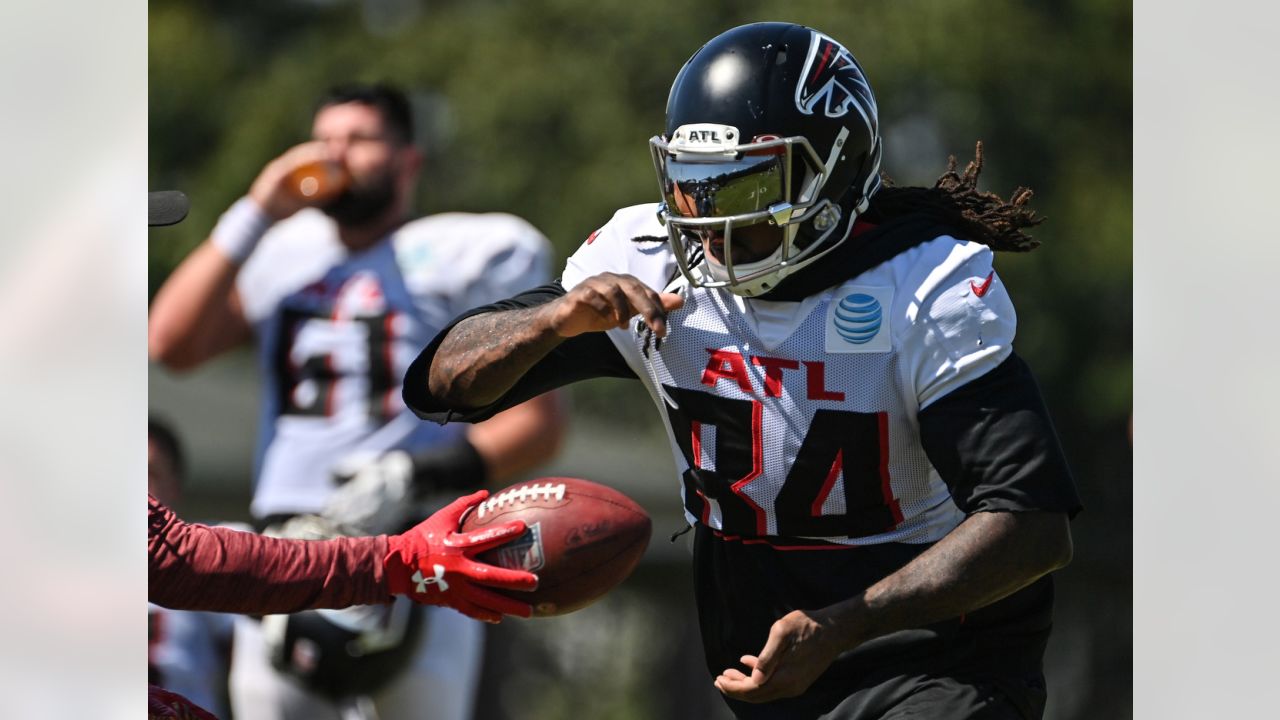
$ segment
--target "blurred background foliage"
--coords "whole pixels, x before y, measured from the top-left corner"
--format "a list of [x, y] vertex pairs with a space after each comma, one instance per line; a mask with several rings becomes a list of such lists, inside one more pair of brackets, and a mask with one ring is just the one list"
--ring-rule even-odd
[[[264, 3], [245, 0], [150, 3], [150, 184], [153, 189], [182, 188], [193, 200], [186, 223], [151, 233], [149, 281], [152, 293], [269, 160], [307, 136], [313, 100], [329, 85], [343, 80], [388, 80], [410, 91], [429, 158], [417, 205], [423, 214], [449, 210], [505, 210], [524, 216], [548, 234], [562, 260], [619, 207], [657, 199], [646, 139], [661, 130], [667, 90], [678, 68], [702, 43], [729, 27], [758, 20], [787, 20], [815, 26], [850, 47], [870, 76], [878, 98], [886, 147], [884, 169], [898, 184], [929, 184], [944, 170], [948, 154], [967, 162], [978, 139], [986, 149], [982, 186], [1006, 197], [1018, 186], [1030, 186], [1045, 223], [1033, 233], [1044, 245], [1028, 255], [1003, 255], [996, 263], [1019, 308], [1018, 350], [1036, 370], [1088, 509], [1075, 522], [1076, 562], [1061, 574], [1059, 627], [1050, 649], [1052, 717], [1124, 717], [1130, 715], [1131, 505], [1132, 125], [1131, 6], [1103, 0], [982, 1], [663, 0], [298, 0]], [[647, 437], [665, 452], [650, 405], [634, 382], [587, 383], [572, 392], [580, 428], [597, 418], [623, 436]], [[205, 510], [247, 505], [247, 480], [209, 478], [192, 495], [207, 499]], [[206, 427], [194, 429], [180, 417], [198, 458], [248, 452]], [[173, 415], [198, 414], [174, 399], [182, 381], [159, 377], [152, 385], [153, 405], [171, 405]], [[674, 717], [666, 710], [631, 698], [603, 717]], [[253, 388], [250, 363], [220, 372], [215, 381]], [[662, 478], [653, 502], [676, 506], [674, 481]]]

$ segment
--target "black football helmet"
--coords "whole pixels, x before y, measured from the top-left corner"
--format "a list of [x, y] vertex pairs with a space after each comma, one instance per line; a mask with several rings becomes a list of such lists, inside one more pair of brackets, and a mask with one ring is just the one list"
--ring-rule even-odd
[[[351, 606], [343, 609], [321, 609], [263, 616], [261, 622], [267, 654], [273, 666], [305, 687], [334, 700], [343, 701], [372, 694], [385, 686], [407, 668], [425, 631], [425, 609], [401, 595], [389, 604]], [[352, 535], [356, 532], [322, 516], [302, 514], [267, 528], [264, 533], [269, 536], [311, 540], [319, 540]]]
[[[756, 296], [772, 290], [785, 277], [817, 260], [842, 242], [880, 184], [881, 143], [875, 98], [862, 68], [845, 47], [817, 30], [791, 23], [757, 23], [734, 28], [712, 39], [688, 60], [675, 79], [668, 99], [665, 133], [649, 141], [663, 196], [658, 218], [665, 224], [681, 271], [695, 286], [721, 287], [742, 296]], [[778, 246], [764, 259], [742, 256], [734, 263], [733, 230], [763, 223], [780, 229]], [[722, 258], [704, 257], [702, 238], [708, 234], [723, 242]]]
[[413, 605], [408, 598], [398, 597], [395, 602], [385, 605], [360, 605], [338, 610], [310, 610], [288, 615], [266, 615], [262, 620], [268, 655], [273, 666], [282, 673], [294, 678], [305, 687], [336, 700], [375, 693], [396, 678], [408, 666], [422, 636], [425, 617], [423, 608]]

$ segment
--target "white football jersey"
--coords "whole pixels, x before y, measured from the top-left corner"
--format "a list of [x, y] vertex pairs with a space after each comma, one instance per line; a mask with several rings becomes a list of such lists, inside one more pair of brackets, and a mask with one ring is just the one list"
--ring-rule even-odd
[[917, 413], [952, 390], [992, 370], [1011, 354], [1016, 322], [1013, 306], [992, 267], [992, 252], [984, 245], [943, 236], [927, 241], [858, 276], [798, 302], [751, 300], [722, 291], [692, 288], [678, 272], [666, 242], [633, 242], [633, 237], [667, 238], [651, 204], [621, 210], [570, 258], [561, 283], [568, 289], [597, 272], [628, 273], [656, 289], [682, 293], [685, 305], [668, 316], [669, 333], [658, 349], [635, 317], [628, 328], [608, 331], [613, 343], [648, 388], [664, 418], [682, 481], [686, 517], [733, 537], [807, 538], [848, 545], [934, 542], [964, 519], [921, 446]]
[[246, 316], [258, 335], [261, 367], [265, 380], [252, 514], [318, 512], [332, 491], [331, 467], [347, 454], [403, 449], [416, 451], [458, 436], [465, 428], [421, 423], [404, 405], [400, 393], [404, 372], [417, 353], [455, 316], [468, 309], [515, 294], [548, 281], [552, 249], [545, 237], [526, 221], [508, 214], [447, 213], [410, 221], [368, 249], [350, 254], [338, 239], [335, 223], [318, 210], [305, 210], [271, 228], [239, 274], [236, 285]]

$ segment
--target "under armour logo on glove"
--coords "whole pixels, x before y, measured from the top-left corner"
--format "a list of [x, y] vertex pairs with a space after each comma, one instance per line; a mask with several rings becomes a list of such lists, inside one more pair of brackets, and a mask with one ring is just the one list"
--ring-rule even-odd
[[537, 576], [529, 572], [490, 565], [475, 559], [477, 555], [521, 536], [527, 530], [524, 522], [515, 520], [486, 529], [463, 533], [458, 532], [462, 515], [488, 497], [488, 492], [483, 490], [456, 500], [404, 534], [387, 537], [388, 554], [383, 558], [387, 588], [390, 593], [407, 595], [416, 602], [451, 607], [473, 618], [496, 623], [506, 614], [527, 618], [532, 614], [531, 604], [497, 593], [490, 589], [529, 591], [537, 588]]
[[449, 583], [444, 579], [445, 567], [435, 563], [433, 566], [434, 577], [424, 577], [420, 570], [415, 572], [411, 578], [416, 584], [416, 592], [425, 594], [427, 591], [427, 586], [431, 584], [436, 584], [440, 592], [447, 592], [449, 589]]

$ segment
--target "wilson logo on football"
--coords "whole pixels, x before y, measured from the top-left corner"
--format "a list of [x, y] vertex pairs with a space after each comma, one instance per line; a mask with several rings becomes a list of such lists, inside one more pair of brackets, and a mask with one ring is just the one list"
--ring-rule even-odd
[[881, 328], [882, 322], [882, 306], [876, 298], [868, 294], [856, 293], [847, 296], [841, 300], [835, 310], [833, 322], [837, 333], [848, 343], [861, 346], [874, 338]]
[[876, 104], [871, 90], [860, 67], [849, 52], [837, 42], [819, 32], [814, 32], [800, 81], [797, 85], [795, 101], [799, 110], [806, 115], [814, 113], [820, 105], [826, 117], [835, 118], [842, 117], [848, 113], [850, 107], [856, 108], [868, 126], [875, 127]]

